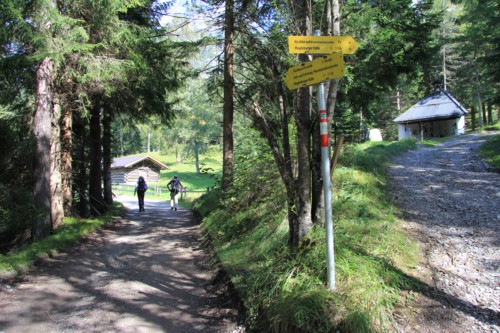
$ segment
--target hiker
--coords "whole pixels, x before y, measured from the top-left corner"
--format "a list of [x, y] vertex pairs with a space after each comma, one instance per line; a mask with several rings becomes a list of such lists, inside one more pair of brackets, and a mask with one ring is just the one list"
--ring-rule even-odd
[[167, 184], [167, 187], [170, 191], [170, 195], [171, 201], [170, 199], [171, 210], [177, 210], [178, 202], [178, 196], [179, 192], [183, 189], [183, 186], [180, 180], [177, 176], [173, 176], [175, 177]]
[[144, 206], [144, 199], [145, 193], [147, 190], [147, 184], [145, 180], [141, 175], [138, 180], [137, 185], [135, 188], [134, 192], [134, 196], [135, 196], [137, 192], [137, 196], [138, 194], [139, 211], [145, 211]]

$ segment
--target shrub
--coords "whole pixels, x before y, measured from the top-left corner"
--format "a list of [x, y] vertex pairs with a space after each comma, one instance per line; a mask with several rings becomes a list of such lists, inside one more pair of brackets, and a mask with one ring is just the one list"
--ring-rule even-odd
[[21, 187], [11, 188], [0, 183], [0, 245], [1, 243], [0, 253], [5, 253], [14, 248], [24, 243], [30, 236], [30, 232], [34, 222], [37, 212], [34, 206], [32, 195], [29, 191]]

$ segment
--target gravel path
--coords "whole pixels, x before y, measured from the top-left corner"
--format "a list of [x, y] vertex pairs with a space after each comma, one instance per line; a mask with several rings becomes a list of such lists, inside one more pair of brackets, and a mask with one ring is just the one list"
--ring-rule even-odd
[[397, 331], [402, 332], [500, 332], [500, 174], [488, 169], [487, 165], [479, 158], [478, 151], [487, 134], [471, 134], [452, 138], [433, 147], [421, 147], [417, 150], [406, 153], [395, 159], [389, 173], [391, 188], [396, 204], [401, 211], [405, 229], [417, 239], [423, 252], [424, 261], [416, 271], [411, 274], [427, 285], [423, 293], [410, 295], [399, 317]]
[[239, 312], [231, 305], [224, 288], [213, 283], [215, 277], [209, 264], [209, 257], [202, 247], [199, 229], [190, 211], [181, 208], [177, 211], [171, 211], [168, 203], [149, 200], [146, 195], [146, 212], [138, 213], [136, 198], [117, 198], [129, 209], [126, 217], [92, 235], [68, 252], [46, 260], [33, 271], [23, 277], [23, 281], [15, 284], [0, 284], [0, 332], [163, 332], [238, 332], [236, 318]]

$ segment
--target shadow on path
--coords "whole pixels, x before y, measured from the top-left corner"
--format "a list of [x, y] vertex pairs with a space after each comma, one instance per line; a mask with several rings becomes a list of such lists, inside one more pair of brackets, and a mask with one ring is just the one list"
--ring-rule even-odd
[[146, 199], [145, 212], [139, 212], [135, 198], [120, 197], [116, 200], [122, 202], [128, 211], [125, 218], [96, 232], [68, 252], [46, 261], [9, 291], [0, 293], [0, 332], [145, 332], [221, 332], [224, 316], [216, 306], [220, 303], [217, 295], [206, 291], [211, 284], [213, 277], [208, 264], [209, 258], [201, 247], [199, 228], [190, 211], [181, 208], [177, 211], [171, 211], [168, 203]]

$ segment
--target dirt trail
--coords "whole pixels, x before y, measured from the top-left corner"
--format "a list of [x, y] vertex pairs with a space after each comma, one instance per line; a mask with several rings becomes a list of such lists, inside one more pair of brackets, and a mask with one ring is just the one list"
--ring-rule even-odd
[[191, 212], [181, 208], [177, 211], [171, 211], [168, 203], [150, 200], [146, 195], [145, 212], [138, 213], [136, 198], [122, 197], [117, 199], [129, 209], [126, 217], [94, 234], [67, 253], [49, 259], [24, 277], [21, 282], [14, 284], [3, 284], [0, 293], [0, 332], [210, 332], [235, 332], [242, 331], [236, 324], [237, 310], [231, 305], [225, 292], [213, 285], [214, 276], [209, 265], [209, 257], [201, 245], [199, 228]]
[[401, 211], [405, 229], [418, 240], [425, 257], [418, 270], [411, 274], [425, 283], [426, 287], [422, 294], [409, 294], [407, 302], [399, 311], [397, 332], [500, 332], [500, 174], [491, 171], [478, 155], [479, 147], [485, 141], [486, 134], [475, 134], [451, 138], [431, 148], [423, 147], [402, 155], [395, 160], [389, 174], [396, 204]]

